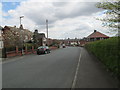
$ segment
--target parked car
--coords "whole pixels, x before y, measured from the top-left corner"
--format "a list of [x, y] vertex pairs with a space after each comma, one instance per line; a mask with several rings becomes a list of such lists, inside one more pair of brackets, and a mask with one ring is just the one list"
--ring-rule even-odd
[[46, 54], [50, 53], [50, 50], [48, 46], [40, 46], [39, 48], [38, 46], [37, 53], [38, 55], [42, 54]]
[[66, 46], [63, 46], [63, 48], [66, 48]]
[[66, 48], [65, 44], [61, 45], [64, 47], [62, 48]]

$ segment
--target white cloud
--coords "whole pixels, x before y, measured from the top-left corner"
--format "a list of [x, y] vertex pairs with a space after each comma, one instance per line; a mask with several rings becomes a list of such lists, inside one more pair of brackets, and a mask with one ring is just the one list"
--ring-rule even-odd
[[94, 29], [97, 29], [104, 32], [105, 29], [99, 24], [102, 22], [95, 20], [94, 16], [95, 17], [98, 14], [95, 14], [101, 11], [101, 9], [97, 9], [94, 4], [96, 3], [92, 3], [88, 2], [89, 3], [81, 2], [60, 2], [39, 2], [32, 0], [28, 0], [30, 1], [24, 1], [20, 3], [20, 6], [13, 10], [9, 10], [7, 14], [6, 13], [3, 15], [10, 15], [10, 17], [13, 17], [9, 19], [3, 18], [3, 25], [10, 25], [15, 26], [13, 25], [19, 26], [19, 17], [23, 15], [24, 15], [24, 18], [22, 20], [22, 24], [23, 24], [25, 28], [27, 28], [32, 31], [38, 28], [39, 32], [46, 32], [45, 21], [47, 18], [49, 21], [49, 37], [54, 38], [66, 38], [68, 37], [73, 38], [78, 37], [76, 38], [81, 38], [86, 36], [93, 32]]
[[9, 15], [8, 13], [4, 12], [2, 12], [2, 16], [5, 17]]
[[[115, 2], [119, 0], [33, 0], [35, 1], [32, 0], [32, 2], [106, 2], [104, 1]], [[2, 2], [17, 2], [26, 1], [30, 1], [28, 0], [2, 0]]]
[[0, 1], [0, 24], [1, 26], [2, 18], [2, 3]]

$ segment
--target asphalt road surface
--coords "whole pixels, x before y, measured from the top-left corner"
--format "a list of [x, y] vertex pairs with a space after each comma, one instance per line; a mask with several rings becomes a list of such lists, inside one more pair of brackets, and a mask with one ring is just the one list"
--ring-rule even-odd
[[40, 55], [34, 55], [22, 57], [16, 60], [13, 60], [9, 62], [4, 63], [3, 66], [3, 88], [63, 88], [69, 88], [72, 86], [72, 82], [74, 78], [75, 73], [77, 64], [79, 58], [80, 52], [80, 48], [64, 48], [62, 49], [56, 50], [51, 52], [50, 54]]
[[[81, 88], [86, 88], [93, 87], [91, 88], [98, 87], [98, 88], [101, 87], [112, 88], [117, 87], [113, 79], [111, 79], [111, 76], [107, 74], [106, 73], [102, 68], [97, 68], [102, 66], [97, 63], [99, 61], [92, 61], [92, 59], [88, 57], [92, 57], [87, 55], [89, 54], [82, 49], [84, 48], [76, 47], [66, 47], [68, 48], [64, 48], [52, 51], [50, 54], [39, 55], [33, 54], [35, 55], [28, 55], [17, 58], [16, 58], [3, 62], [2, 71], [2, 84], [3, 88], [76, 88], [74, 87]], [[100, 82], [95, 80], [96, 77], [99, 77]], [[90, 72], [89, 70], [90, 68]]]

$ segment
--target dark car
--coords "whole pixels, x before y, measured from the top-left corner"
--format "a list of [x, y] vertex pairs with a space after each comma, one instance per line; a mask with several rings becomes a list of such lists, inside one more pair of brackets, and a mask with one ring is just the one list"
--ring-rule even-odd
[[66, 48], [65, 44], [63, 44], [63, 48]]
[[37, 53], [38, 55], [42, 54], [46, 54], [50, 53], [50, 50], [48, 46], [40, 46], [39, 48], [38, 46]]
[[63, 46], [63, 48], [66, 48], [66, 46]]

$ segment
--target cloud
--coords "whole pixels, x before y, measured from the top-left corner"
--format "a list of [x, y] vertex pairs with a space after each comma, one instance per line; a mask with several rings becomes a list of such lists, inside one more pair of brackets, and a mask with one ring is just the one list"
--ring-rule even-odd
[[6, 19], [8, 18], [3, 18], [3, 25], [10, 25], [15, 26], [13, 25], [19, 26], [20, 20], [19, 22], [19, 17], [23, 15], [24, 15], [24, 18], [22, 20], [22, 24], [23, 24], [25, 28], [27, 28], [32, 31], [33, 31], [36, 29], [40, 30], [38, 31], [46, 33], [46, 19], [50, 20], [49, 21], [49, 37], [54, 38], [64, 38], [68, 37], [73, 38], [77, 37], [81, 38], [86, 36], [91, 33], [95, 29], [102, 30], [100, 31], [104, 30], [102, 26], [101, 28], [100, 21], [96, 21], [94, 17], [96, 16], [98, 12], [101, 12], [101, 9], [96, 8], [95, 5], [97, 3], [85, 2], [39, 2], [32, 0], [28, 0], [30, 1], [25, 1], [21, 2], [19, 6], [18, 5], [16, 9], [10, 9], [6, 15], [8, 15], [12, 18]]
[[2, 18], [2, 3], [0, 1], [0, 24], [1, 26]]
[[62, 19], [63, 18], [73, 18], [79, 16], [88, 16], [101, 10], [103, 9], [99, 9], [95, 7], [95, 5], [96, 3], [91, 2], [93, 3], [89, 2], [85, 3], [86, 2], [69, 2], [71, 3], [67, 3], [66, 5], [56, 9], [57, 12], [55, 13], [57, 13], [56, 16]]
[[46, 19], [49, 19], [49, 23], [52, 23], [60, 19], [69, 18], [73, 18], [79, 16], [87, 15], [87, 16], [92, 14], [93, 13], [98, 12], [99, 8], [98, 10], [95, 6], [95, 3], [85, 3], [81, 2], [83, 3], [79, 2], [80, 3], [76, 2], [58, 2], [54, 3], [56, 2], [51, 3], [41, 2], [32, 2], [32, 0], [30, 1], [25, 1], [21, 3], [19, 7], [15, 10], [11, 10], [7, 12], [13, 17], [19, 17], [17, 16], [23, 15], [28, 18], [30, 19], [38, 25], [42, 24], [40, 25], [44, 24]]

